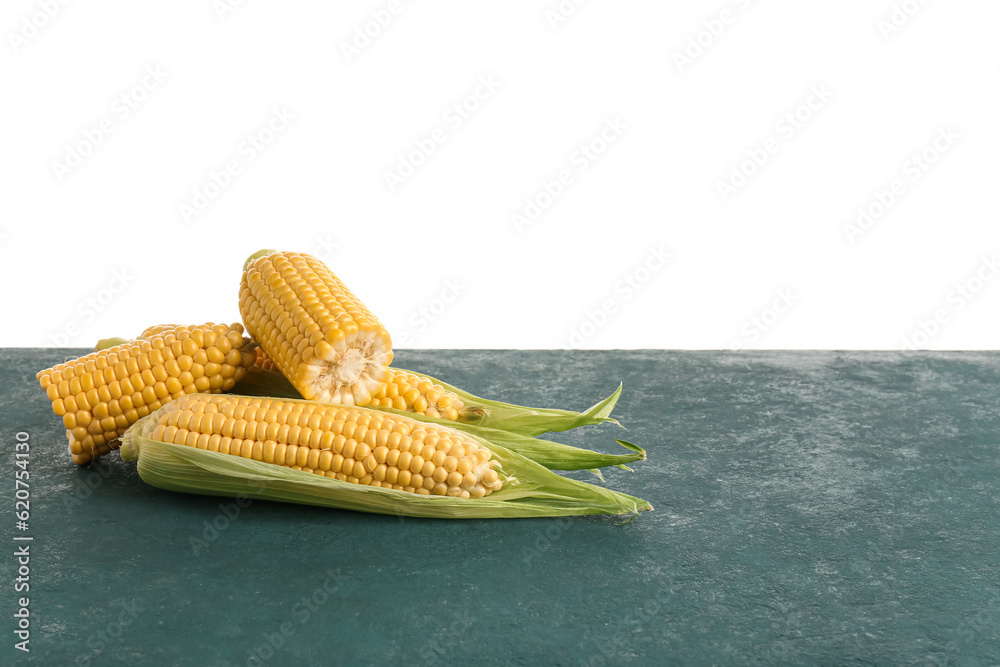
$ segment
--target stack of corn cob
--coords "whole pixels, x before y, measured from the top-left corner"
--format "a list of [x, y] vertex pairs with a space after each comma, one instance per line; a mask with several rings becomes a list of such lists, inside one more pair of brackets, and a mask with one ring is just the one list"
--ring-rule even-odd
[[245, 262], [238, 303], [249, 340], [240, 325], [152, 326], [134, 340], [103, 340], [93, 353], [39, 372], [37, 378], [64, 424], [73, 461], [82, 465], [121, 446], [122, 459], [137, 460], [141, 479], [161, 488], [193, 493], [236, 495], [402, 515], [444, 517], [505, 517], [635, 513], [653, 508], [646, 501], [558, 475], [551, 470], [595, 469], [646, 458], [643, 449], [619, 440], [629, 454], [606, 455], [536, 438], [539, 434], [608, 421], [621, 390], [584, 412], [529, 408], [483, 399], [422, 374], [392, 367], [391, 337], [381, 323], [321, 261], [300, 253], [259, 251]]

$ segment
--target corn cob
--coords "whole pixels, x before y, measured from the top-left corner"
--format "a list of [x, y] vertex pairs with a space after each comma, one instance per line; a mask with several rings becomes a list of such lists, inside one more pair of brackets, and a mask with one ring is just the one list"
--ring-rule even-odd
[[[422, 421], [450, 427], [494, 441], [498, 441], [506, 447], [553, 470], [576, 470], [587, 469], [600, 476], [597, 468], [615, 466], [630, 470], [626, 464], [647, 458], [645, 450], [627, 441], [615, 439], [618, 444], [631, 451], [627, 454], [606, 454], [537, 438], [538, 433], [525, 434], [518, 431], [512, 418], [508, 417], [505, 422], [513, 424], [514, 429], [483, 426], [481, 422], [494, 423], [504, 423], [505, 418], [494, 419], [484, 408], [477, 408], [483, 412], [476, 419], [464, 415], [457, 420], [450, 420], [411, 410], [402, 410], [377, 406], [373, 403], [371, 408], [391, 414], [409, 414]], [[254, 367], [233, 390], [238, 393], [275, 397], [300, 398], [296, 390], [273, 366], [258, 347], [258, 357]], [[390, 369], [394, 373], [410, 375], [432, 382], [438, 382], [432, 378], [411, 372]], [[508, 412], [519, 412], [523, 417], [530, 409], [502, 404]], [[532, 416], [545, 417], [544, 413], [530, 410]], [[602, 403], [617, 399], [617, 393]], [[593, 418], [588, 423], [597, 423], [601, 419]], [[556, 415], [556, 419], [566, 422], [564, 417]], [[587, 419], [576, 414], [575, 420]], [[609, 412], [614, 402], [604, 408]], [[608, 418], [600, 418], [607, 421], [616, 422]]]
[[264, 349], [270, 359], [304, 397], [345, 405], [368, 405], [386, 374], [392, 355], [390, 336], [378, 320], [323, 263], [308, 255], [289, 252], [261, 251], [248, 258], [242, 276], [239, 299], [240, 311], [249, 333]]
[[[482, 416], [482, 412], [473, 408], [467, 409], [461, 399], [456, 393], [449, 391], [426, 376], [400, 369], [389, 368], [385, 380], [379, 383], [369, 404], [372, 407], [387, 407], [422, 415], [454, 421], [478, 421]], [[262, 348], [258, 347], [255, 367], [261, 370], [281, 373], [266, 355]]]
[[255, 354], [243, 348], [250, 342], [242, 336], [243, 326], [238, 324], [210, 324], [188, 327], [175, 325], [145, 339], [123, 342], [38, 372], [36, 378], [52, 402], [53, 413], [63, 418], [70, 454], [75, 464], [85, 464], [118, 447], [118, 439], [129, 426], [170, 400], [186, 393], [228, 391], [242, 378], [255, 359]]
[[176, 399], [135, 424], [123, 437], [122, 459], [138, 461], [138, 472], [144, 481], [164, 489], [201, 494], [234, 495], [401, 515], [451, 518], [545, 516], [581, 514], [626, 514], [652, 509], [647, 501], [562, 477], [500, 445], [474, 435], [367, 408], [338, 406], [302, 400], [195, 394]]
[[[481, 398], [430, 376], [418, 372], [389, 367], [385, 381], [378, 384], [369, 406], [396, 410], [448, 421], [510, 431], [529, 436], [536, 436], [549, 431], [560, 432], [583, 426], [609, 422], [620, 426], [619, 422], [609, 416], [620, 398], [621, 386], [609, 397], [582, 412], [521, 406]], [[258, 395], [299, 398], [302, 394], [283, 377], [261, 347], [257, 349], [257, 360], [236, 391]]]
[[[387, 407], [426, 416], [454, 421], [475, 422], [483, 417], [482, 411], [475, 408], [467, 408], [456, 393], [449, 391], [426, 376], [400, 369], [389, 368], [384, 381], [379, 383], [368, 405], [372, 407]], [[281, 373], [265, 354], [263, 348], [258, 347], [255, 367], [261, 370]]]

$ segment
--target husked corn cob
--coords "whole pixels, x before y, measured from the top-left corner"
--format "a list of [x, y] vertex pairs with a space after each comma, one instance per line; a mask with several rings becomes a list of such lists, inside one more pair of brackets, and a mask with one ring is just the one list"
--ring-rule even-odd
[[[533, 437], [546, 428], [528, 424], [528, 428], [516, 422], [517, 415], [528, 413], [534, 417], [549, 418], [549, 426], [565, 425], [566, 417], [557, 413], [553, 422], [551, 412], [502, 404], [495, 419], [486, 408], [475, 406], [461, 408], [457, 421], [408, 411], [420, 421], [450, 427], [496, 442], [550, 469], [565, 470], [595, 469], [607, 466], [626, 467], [626, 464], [647, 458], [645, 450], [629, 442], [615, 439], [617, 443], [629, 450], [629, 454], [606, 454]], [[277, 371], [258, 346], [257, 362], [244, 379], [233, 388], [236, 393], [275, 398], [300, 399], [297, 390]], [[570, 417], [580, 425], [612, 420], [595, 415], [598, 411], [609, 412], [617, 396], [617, 392], [584, 415], [575, 414]], [[417, 377], [422, 381], [435, 382], [432, 378], [412, 372], [390, 368], [391, 374]], [[378, 405], [377, 399], [369, 407], [394, 416], [402, 411]], [[457, 397], [454, 391], [445, 390]], [[534, 430], [531, 436], [525, 433]], [[483, 426], [484, 422], [494, 426]]]
[[118, 447], [118, 438], [134, 423], [170, 400], [186, 393], [228, 391], [242, 378], [255, 360], [254, 353], [241, 349], [250, 342], [242, 336], [243, 328], [239, 323], [230, 325], [210, 323], [192, 327], [171, 325], [144, 339], [124, 342], [38, 372], [36, 378], [52, 402], [52, 411], [63, 419], [72, 460], [78, 464], [85, 464]]
[[260, 251], [247, 260], [242, 277], [239, 301], [240, 312], [249, 333], [259, 344], [272, 362], [304, 397], [348, 406], [369, 404], [385, 377], [392, 355], [390, 336], [380, 322], [348, 288], [320, 261], [308, 255], [291, 252]]
[[363, 408], [254, 397], [196, 394], [175, 399], [159, 416], [150, 436], [153, 440], [233, 455], [288, 467], [356, 484], [392, 488], [412, 493], [480, 499], [503, 486], [490, 450], [457, 431]]

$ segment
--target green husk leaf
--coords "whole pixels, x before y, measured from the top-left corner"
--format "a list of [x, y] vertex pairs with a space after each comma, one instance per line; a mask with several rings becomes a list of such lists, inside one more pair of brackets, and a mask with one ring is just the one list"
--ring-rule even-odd
[[424, 496], [398, 490], [354, 484], [284, 467], [226, 454], [155, 441], [148, 437], [164, 407], [133, 425], [123, 437], [121, 455], [124, 460], [137, 460], [139, 476], [147, 483], [158, 488], [187, 493], [223, 496], [245, 495], [250, 498], [322, 506], [384, 514], [434, 518], [513, 518], [602, 514], [625, 515], [653, 509], [649, 503], [638, 498], [557, 475], [541, 465], [502, 446], [471, 434], [466, 435], [489, 448], [501, 465], [498, 472], [505, 481], [503, 488], [481, 499], [466, 499], [442, 496]]
[[468, 423], [493, 428], [501, 429], [530, 436], [536, 436], [546, 432], [557, 432], [569, 430], [582, 426], [598, 424], [608, 422], [621, 426], [619, 422], [609, 416], [617, 403], [622, 391], [622, 384], [608, 397], [582, 412], [576, 412], [558, 409], [534, 408], [485, 399], [477, 396], [427, 375], [410, 371], [405, 371], [424, 377], [458, 395], [466, 406], [467, 412], [465, 419]]
[[[620, 439], [615, 441], [633, 453], [616, 455], [606, 454], [529, 436], [508, 430], [424, 416], [391, 408], [368, 406], [378, 411], [396, 414], [456, 429], [501, 445], [552, 470], [577, 470], [598, 468], [628, 463], [646, 458], [646, 450]], [[235, 388], [234, 392], [251, 395], [301, 399], [297, 391], [280, 373], [253, 368]]]
[[617, 465], [646, 459], [646, 451], [638, 446], [619, 440], [615, 441], [633, 453], [616, 455], [598, 452], [505, 430], [429, 417], [395, 409], [378, 407], [374, 410], [406, 416], [420, 421], [448, 427], [497, 443], [552, 470], [588, 470]]
[[[558, 409], [535, 408], [494, 401], [478, 397], [423, 373], [393, 368], [393, 371], [409, 373], [429, 380], [458, 395], [466, 406], [458, 421], [462, 423], [509, 431], [529, 436], [536, 436], [549, 431], [555, 432], [564, 431], [583, 426], [608, 422], [621, 426], [617, 420], [609, 417], [621, 395], [622, 384], [608, 397], [583, 412], [575, 412]], [[237, 387], [239, 391], [251, 392], [255, 395], [282, 396], [292, 398], [301, 397], [297, 390], [277, 371], [266, 371], [255, 368], [250, 370]]]

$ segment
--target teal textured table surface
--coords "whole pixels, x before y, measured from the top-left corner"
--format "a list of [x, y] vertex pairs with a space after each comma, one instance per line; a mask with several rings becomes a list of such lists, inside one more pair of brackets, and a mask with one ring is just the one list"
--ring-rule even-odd
[[[615, 415], [628, 430], [606, 424], [548, 436], [564, 443], [620, 454], [616, 436], [646, 447], [649, 460], [604, 471], [604, 483], [585, 471], [567, 474], [650, 500], [655, 508], [623, 526], [617, 517], [451, 521], [392, 517], [275, 503], [175, 494], [147, 486], [115, 452], [88, 468], [74, 467], [66, 453], [65, 431], [33, 377], [37, 371], [84, 351], [0, 349], [0, 441], [3, 447], [4, 641], [2, 664], [79, 665], [693, 665], [732, 664], [996, 665], [1000, 654], [1000, 353], [568, 351], [397, 351], [396, 365], [428, 373], [478, 395], [524, 405], [584, 409], [625, 384]], [[15, 446], [19, 431], [29, 434], [30, 517], [26, 531], [15, 527]], [[29, 597], [29, 654], [16, 649], [20, 597]], [[16, 592], [21, 567], [28, 569], [29, 592]], [[28, 545], [30, 558], [14, 555]]]

